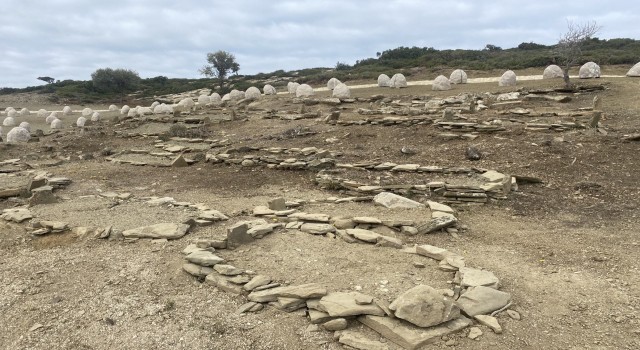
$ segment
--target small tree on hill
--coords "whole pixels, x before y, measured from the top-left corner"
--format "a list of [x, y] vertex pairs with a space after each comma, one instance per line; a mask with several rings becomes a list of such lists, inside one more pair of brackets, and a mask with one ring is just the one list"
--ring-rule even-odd
[[577, 24], [571, 21], [567, 22], [568, 28], [567, 32], [562, 35], [557, 45], [556, 52], [560, 64], [563, 69], [563, 76], [565, 85], [568, 89], [572, 85], [570, 81], [569, 72], [571, 66], [579, 62], [582, 55], [582, 48], [585, 43], [591, 39], [601, 28], [594, 20], [583, 24]]
[[137, 72], [127, 69], [123, 69], [101, 68], [92, 73], [92, 84], [95, 89], [100, 92], [113, 93], [119, 93], [122, 101], [126, 93], [134, 91], [138, 87], [141, 80]]
[[226, 51], [220, 50], [216, 52], [207, 54], [207, 62], [210, 64], [203, 67], [199, 70], [200, 73], [208, 77], [213, 77], [218, 79], [221, 87], [223, 86], [225, 80], [230, 72], [238, 73], [240, 66], [236, 61], [234, 55]]
[[36, 79], [49, 83], [47, 84], [51, 84], [54, 83], [55, 79], [51, 77], [45, 76], [43, 77], [39, 77]]

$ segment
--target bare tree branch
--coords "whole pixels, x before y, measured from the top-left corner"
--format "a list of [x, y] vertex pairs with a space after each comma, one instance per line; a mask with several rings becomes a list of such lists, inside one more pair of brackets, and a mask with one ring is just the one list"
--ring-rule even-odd
[[577, 24], [571, 21], [567, 21], [567, 31], [561, 36], [557, 45], [556, 53], [563, 68], [565, 85], [570, 88], [569, 72], [570, 68], [579, 61], [582, 55], [582, 48], [585, 42], [589, 40], [597, 33], [601, 30], [601, 26], [598, 26], [596, 22], [592, 21], [580, 24]]

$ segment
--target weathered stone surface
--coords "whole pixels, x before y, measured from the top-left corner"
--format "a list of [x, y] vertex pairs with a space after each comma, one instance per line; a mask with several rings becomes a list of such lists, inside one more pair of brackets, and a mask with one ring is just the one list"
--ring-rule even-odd
[[470, 287], [483, 286], [498, 289], [499, 285], [499, 280], [492, 272], [468, 267], [464, 267], [459, 269], [460, 277], [460, 285], [463, 287]]
[[383, 310], [375, 304], [361, 305], [357, 305], [356, 298], [364, 296], [362, 293], [354, 292], [334, 292], [322, 297], [319, 302], [319, 307], [333, 317], [344, 317], [362, 315], [373, 315], [384, 316], [385, 314]]
[[599, 78], [601, 73], [600, 66], [597, 64], [593, 62], [588, 62], [581, 66], [581, 67], [579, 71], [579, 78], [582, 79]]
[[370, 316], [360, 316], [358, 321], [379, 333], [384, 337], [405, 349], [412, 350], [418, 349], [425, 345], [437, 341], [446, 335], [455, 333], [469, 326], [473, 321], [464, 317], [459, 318], [434, 327], [426, 328], [421, 328], [402, 320], [388, 317]]
[[244, 289], [248, 291], [253, 291], [255, 288], [269, 284], [273, 280], [269, 277], [264, 275], [256, 275], [248, 282], [243, 286]]
[[248, 295], [248, 300], [256, 302], [266, 302], [277, 301], [277, 297], [283, 297], [303, 299], [319, 298], [327, 295], [327, 288], [315, 283], [294, 286], [279, 287], [260, 291], [255, 291]]
[[322, 324], [322, 326], [325, 330], [330, 331], [339, 331], [343, 330], [347, 328], [348, 324], [347, 320], [343, 318], [338, 318], [326, 322]]
[[445, 249], [430, 245], [421, 245], [416, 247], [416, 253], [420, 255], [428, 257], [432, 259], [440, 261], [445, 259], [446, 257], [456, 255]]
[[256, 312], [262, 310], [264, 307], [264, 305], [259, 303], [251, 302], [250, 302], [243, 304], [237, 311], [239, 314], [251, 312]]
[[407, 208], [411, 209], [416, 208], [423, 208], [424, 204], [420, 203], [404, 197], [388, 192], [383, 192], [378, 194], [374, 198], [374, 203], [375, 203], [384, 207], [393, 209], [396, 208]]
[[434, 79], [432, 86], [432, 90], [437, 91], [442, 91], [451, 90], [451, 84], [450, 80], [446, 77], [442, 75], [440, 75]]
[[355, 223], [360, 224], [380, 225], [383, 223], [380, 219], [373, 217], [368, 217], [360, 216], [358, 217], [353, 217], [352, 219]]
[[398, 249], [402, 249], [403, 247], [403, 241], [397, 238], [384, 235], [380, 235], [378, 238], [377, 243], [378, 246], [395, 248]]
[[244, 270], [231, 265], [225, 264], [220, 264], [218, 263], [213, 267], [215, 271], [222, 275], [227, 276], [236, 276], [241, 274], [244, 273]]
[[341, 333], [338, 341], [342, 344], [346, 345], [352, 348], [362, 350], [388, 350], [389, 348], [387, 345], [378, 341], [371, 340], [367, 338], [363, 335], [359, 333], [352, 331], [348, 331]]
[[426, 234], [445, 228], [455, 225], [457, 223], [457, 219], [451, 215], [444, 215], [446, 216], [436, 217], [432, 218], [431, 220], [425, 223], [417, 226], [418, 234]]
[[448, 213], [452, 213], [453, 214], [454, 212], [452, 208], [446, 205], [437, 202], [431, 201], [427, 201], [427, 204], [431, 210], [432, 211], [436, 211]]
[[287, 210], [286, 201], [284, 198], [280, 197], [272, 199], [268, 203], [268, 207], [270, 210], [277, 211], [282, 211]]
[[493, 170], [491, 170], [482, 174], [481, 176], [489, 182], [502, 182], [506, 177], [506, 175]]
[[274, 229], [280, 226], [281, 225], [275, 224], [258, 224], [256, 225], [252, 225], [252, 226], [247, 232], [247, 234], [254, 238], [261, 238], [270, 233], [274, 231]]
[[[333, 319], [328, 313], [310, 308], [308, 311], [309, 319], [310, 323], [315, 324], [322, 324], [332, 320]], [[307, 303], [307, 307], [309, 307], [308, 304], [308, 300]]]
[[350, 89], [346, 84], [342, 83], [339, 83], [333, 90], [332, 97], [338, 98], [341, 99], [347, 99], [351, 97]]
[[1, 218], [7, 221], [12, 221], [18, 223], [20, 223], [26, 220], [33, 218], [33, 216], [29, 210], [25, 208], [11, 208], [9, 209], [4, 209], [0, 218]]
[[497, 334], [501, 334], [502, 332], [502, 328], [499, 323], [497, 319], [497, 318], [491, 316], [485, 315], [476, 315], [474, 318], [481, 324], [486, 326], [490, 328], [493, 332]]
[[482, 330], [478, 327], [471, 327], [467, 336], [470, 339], [475, 340], [482, 336], [483, 334]]
[[300, 231], [316, 235], [323, 235], [327, 233], [334, 232], [336, 231], [336, 228], [332, 225], [328, 224], [316, 223], [305, 223], [300, 226]]
[[393, 88], [404, 88], [408, 86], [407, 81], [404, 75], [400, 73], [395, 73], [391, 78], [389, 82], [389, 86]]
[[636, 64], [627, 72], [626, 76], [631, 77], [640, 77], [640, 62]]
[[347, 229], [346, 232], [347, 234], [352, 236], [359, 240], [370, 243], [377, 243], [378, 239], [381, 235], [375, 232], [369, 230], [359, 229]]
[[282, 297], [277, 297], [277, 301], [268, 303], [272, 306], [282, 311], [288, 312], [292, 312], [301, 308], [305, 307], [306, 303], [305, 299], [294, 298]]
[[332, 218], [332, 223], [335, 228], [338, 229], [342, 230], [355, 228], [356, 224], [351, 218], [345, 218], [341, 217], [337, 218], [333, 217], [335, 218]]
[[240, 246], [240, 245], [250, 243], [254, 241], [254, 239], [248, 232], [249, 228], [246, 222], [240, 222], [233, 225], [227, 229], [227, 245], [232, 248]]
[[453, 299], [446, 296], [444, 291], [440, 291], [426, 285], [417, 285], [402, 294], [390, 304], [389, 308], [394, 311], [395, 316], [405, 320], [419, 327], [429, 327], [455, 319], [460, 316], [460, 310], [456, 305]]
[[333, 77], [329, 79], [327, 83], [327, 88], [330, 90], [334, 90], [337, 85], [341, 84], [341, 81], [334, 77]]
[[480, 286], [469, 288], [457, 301], [460, 308], [464, 313], [470, 316], [474, 316], [482, 314], [487, 314], [502, 308], [510, 302], [511, 296], [509, 293], [503, 292], [489, 287]]
[[18, 187], [14, 188], [8, 188], [0, 189], [0, 198], [4, 198], [15, 197], [23, 195], [27, 193], [26, 188], [22, 187]]
[[185, 263], [182, 267], [183, 270], [191, 275], [195, 276], [196, 277], [205, 277], [210, 274], [214, 272], [212, 268], [208, 267], [206, 267], [191, 263]]
[[548, 65], [550, 66], [546, 67], [543, 73], [543, 79], [547, 79], [562, 78], [564, 76], [562, 68], [561, 68], [557, 65]]
[[302, 221], [318, 222], [325, 223], [329, 223], [330, 218], [328, 215], [322, 214], [310, 214], [302, 212], [298, 213], [295, 213], [287, 216], [290, 218], [295, 219]]
[[390, 80], [391, 80], [389, 76], [385, 74], [380, 74], [377, 80], [378, 86], [381, 87], [390, 87]]
[[220, 263], [224, 262], [224, 259], [207, 250], [195, 250], [188, 254], [185, 258], [190, 262], [198, 265], [205, 266], [213, 266]]
[[178, 155], [172, 162], [171, 165], [171, 167], [187, 167], [188, 165], [188, 164], [182, 155]]
[[241, 286], [230, 282], [226, 277], [213, 273], [208, 275], [207, 275], [205, 279], [205, 283], [214, 286], [223, 291], [226, 292], [240, 295], [245, 293]]
[[400, 164], [391, 169], [391, 171], [404, 172], [413, 172], [417, 171], [420, 167], [420, 165], [418, 164]]
[[455, 69], [451, 74], [449, 79], [452, 85], [453, 84], [466, 84], [468, 79], [465, 71], [461, 69]]
[[133, 238], [176, 239], [183, 237], [189, 229], [189, 225], [173, 223], [160, 223], [155, 225], [145, 226], [123, 231], [122, 234], [125, 238]]
[[300, 98], [303, 97], [310, 97], [314, 95], [315, 94], [313, 88], [307, 84], [302, 84], [296, 87], [295, 93], [296, 97]]
[[499, 81], [499, 86], [515, 86], [517, 81], [517, 79], [516, 75], [513, 71], [509, 70], [508, 69], [501, 77]]

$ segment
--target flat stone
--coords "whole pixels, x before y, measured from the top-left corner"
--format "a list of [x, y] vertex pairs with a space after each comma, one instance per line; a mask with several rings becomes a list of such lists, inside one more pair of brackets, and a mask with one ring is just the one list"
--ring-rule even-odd
[[467, 336], [470, 339], [475, 340], [481, 336], [483, 335], [483, 334], [482, 330], [478, 327], [471, 327]]
[[287, 210], [286, 202], [284, 198], [280, 197], [279, 198], [275, 198], [269, 201], [268, 204], [268, 208], [275, 211], [282, 211]]
[[205, 279], [205, 283], [214, 286], [219, 289], [225, 292], [236, 294], [240, 295], [245, 293], [241, 286], [231, 283], [226, 277], [213, 273], [208, 275], [207, 275]]
[[190, 262], [202, 266], [213, 266], [220, 263], [224, 262], [224, 259], [216, 255], [209, 251], [205, 250], [198, 250], [190, 253], [184, 258]]
[[440, 261], [445, 259], [449, 256], [455, 255], [454, 254], [445, 249], [430, 245], [422, 245], [416, 247], [416, 253], [420, 255], [428, 257], [432, 259]]
[[380, 219], [373, 217], [353, 217], [352, 219], [355, 223], [360, 224], [380, 225], [382, 224], [382, 221]]
[[456, 305], [454, 300], [445, 295], [445, 291], [435, 289], [426, 285], [417, 285], [403, 293], [390, 304], [389, 308], [394, 311], [395, 316], [405, 320], [419, 327], [431, 327], [460, 317], [460, 310]]
[[502, 332], [502, 328], [499, 323], [497, 319], [497, 318], [487, 315], [477, 315], [473, 317], [481, 324], [490, 328], [493, 332], [497, 334], [501, 334]]
[[272, 306], [282, 311], [288, 312], [292, 312], [302, 308], [306, 306], [306, 300], [297, 298], [277, 297], [277, 301], [268, 303]]
[[171, 167], [186, 167], [189, 165], [182, 155], [180, 155], [174, 159], [171, 163]]
[[309, 317], [309, 321], [313, 324], [320, 324], [325, 323], [332, 320], [333, 318], [327, 313], [313, 309], [309, 309], [308, 312]]
[[185, 263], [182, 267], [183, 270], [191, 275], [195, 276], [196, 277], [205, 277], [210, 274], [213, 273], [213, 269], [209, 267], [204, 267], [196, 264], [190, 263]]
[[489, 287], [479, 286], [469, 288], [457, 301], [460, 308], [465, 314], [472, 317], [478, 315], [487, 314], [505, 307], [511, 300], [511, 294], [504, 292]]
[[222, 213], [216, 210], [210, 209], [208, 210], [202, 211], [198, 214], [198, 218], [201, 219], [211, 221], [225, 221], [229, 219], [229, 217]]
[[480, 175], [489, 182], [503, 182], [507, 176], [507, 175], [498, 172], [493, 170], [490, 170]]
[[507, 313], [509, 317], [515, 320], [521, 320], [521, 315], [517, 311], [508, 309], [510, 310], [506, 310]]
[[378, 194], [374, 197], [374, 203], [383, 207], [392, 209], [401, 208], [412, 209], [419, 208], [423, 208], [426, 206], [424, 204], [414, 201], [405, 197], [400, 196], [393, 193], [387, 192], [383, 192]]
[[[243, 304], [237, 311], [239, 314], [251, 312], [255, 312], [256, 311], [252, 311], [258, 306], [262, 306], [262, 304], [253, 302], [250, 302]], [[260, 310], [255, 310], [258, 311]]]
[[252, 279], [248, 276], [244, 275], [237, 275], [228, 279], [232, 283], [240, 285], [244, 285], [250, 281]]
[[249, 228], [246, 222], [240, 222], [233, 225], [227, 229], [227, 245], [230, 247], [237, 247], [243, 244], [251, 243], [255, 240], [248, 232]]
[[387, 317], [369, 316], [361, 316], [357, 320], [385, 337], [385, 338], [402, 347], [409, 350], [416, 350], [428, 344], [438, 341], [444, 336], [455, 333], [469, 326], [472, 322], [470, 319], [463, 317], [447, 322], [437, 326], [426, 328], [421, 328], [414, 325], [403, 320]]
[[347, 234], [352, 236], [359, 240], [370, 243], [377, 243], [378, 239], [381, 235], [375, 232], [369, 230], [359, 229], [347, 229], [346, 232]]
[[244, 271], [243, 269], [237, 268], [231, 265], [225, 264], [215, 264], [213, 268], [217, 272], [222, 275], [227, 276], [235, 276], [240, 275], [245, 272]]
[[327, 289], [316, 283], [307, 284], [294, 286], [278, 287], [260, 291], [253, 291], [248, 297], [249, 301], [260, 302], [268, 302], [277, 301], [277, 297], [283, 297], [303, 299], [319, 298], [327, 295]]
[[391, 169], [391, 171], [404, 172], [413, 172], [417, 171], [420, 167], [420, 165], [418, 164], [400, 164], [402, 165], [398, 165]]
[[460, 284], [462, 288], [470, 287], [483, 286], [498, 289], [499, 285], [499, 280], [492, 272], [468, 267], [464, 267], [459, 270], [460, 276]]
[[357, 304], [356, 299], [359, 298], [366, 297], [362, 293], [356, 292], [335, 292], [326, 295], [320, 299], [319, 304], [321, 309], [333, 317], [344, 317], [362, 315], [373, 315], [384, 316], [385, 314], [383, 310], [375, 304], [361, 305]]
[[336, 231], [336, 229], [333, 225], [329, 224], [315, 223], [305, 223], [300, 226], [299, 230], [303, 232], [312, 234], [317, 235], [323, 235], [327, 233], [334, 232]]
[[310, 214], [301, 212], [299, 213], [295, 213], [288, 216], [289, 218], [296, 219], [300, 221], [318, 222], [325, 223], [329, 223], [330, 219], [331, 218], [327, 215], [323, 214]]
[[342, 230], [347, 229], [351, 229], [355, 227], [356, 223], [350, 218], [345, 218], [343, 217], [335, 218], [336, 217], [332, 218], [332, 223], [335, 228], [338, 229]]
[[340, 334], [339, 340], [338, 341], [342, 344], [346, 345], [352, 348], [362, 350], [388, 350], [389, 348], [387, 345], [378, 341], [371, 340], [367, 338], [363, 335], [359, 333], [352, 331], [348, 331]]
[[69, 228], [67, 223], [63, 222], [55, 221], [39, 221], [35, 226], [44, 227], [49, 229], [53, 232], [61, 232], [65, 231]]
[[452, 256], [447, 256], [444, 260], [440, 261], [439, 266], [439, 268], [445, 271], [455, 272], [462, 268], [466, 265], [464, 257], [456, 255], [450, 255]]
[[155, 239], [159, 238], [172, 239], [177, 239], [183, 237], [189, 229], [189, 225], [172, 223], [160, 223], [155, 225], [145, 226], [123, 231], [122, 234], [125, 238], [151, 238]]
[[384, 235], [380, 235], [378, 238], [376, 245], [384, 247], [389, 247], [398, 249], [402, 249], [403, 247], [403, 241], [397, 238]]
[[446, 214], [446, 216], [439, 217], [433, 218], [429, 221], [417, 227], [418, 234], [426, 234], [445, 228], [455, 225], [457, 222], [457, 218], [453, 217], [452, 215]]
[[254, 216], [274, 215], [276, 211], [271, 209], [266, 206], [255, 206], [252, 212]]
[[1, 218], [7, 221], [12, 221], [18, 223], [20, 223], [26, 220], [34, 218], [32, 214], [28, 209], [24, 208], [11, 208], [2, 210]]
[[416, 227], [410, 226], [402, 226], [401, 229], [401, 233], [407, 235], [413, 236], [418, 234], [418, 230]]
[[256, 288], [261, 286], [268, 285], [273, 280], [269, 277], [264, 275], [255, 275], [250, 281], [246, 283], [243, 287], [246, 291], [252, 291]]
[[343, 318], [338, 318], [326, 322], [322, 324], [322, 326], [325, 330], [330, 331], [339, 331], [343, 330], [347, 328], [348, 324], [347, 320]]
[[53, 195], [53, 186], [43, 186], [31, 190], [32, 195], [29, 199], [29, 205], [31, 206], [47, 204], [57, 203], [58, 199]]
[[256, 291], [261, 291], [278, 287], [282, 286], [281, 285], [280, 283], [275, 282], [265, 285], [259, 286], [253, 289], [253, 291], [258, 292]]
[[437, 211], [442, 212], [449, 213], [453, 214], [454, 212], [452, 208], [446, 205], [432, 201], [427, 201], [427, 204], [432, 211]]
[[273, 232], [275, 228], [279, 226], [280, 225], [272, 224], [259, 224], [261, 225], [256, 225], [247, 230], [247, 234], [254, 238], [261, 238], [270, 233]]

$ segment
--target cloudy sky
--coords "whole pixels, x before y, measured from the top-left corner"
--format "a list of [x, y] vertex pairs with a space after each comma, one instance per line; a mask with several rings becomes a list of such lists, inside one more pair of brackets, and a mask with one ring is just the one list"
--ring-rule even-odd
[[566, 27], [568, 19], [578, 23], [593, 20], [603, 27], [598, 37], [605, 39], [622, 37], [640, 39], [640, 1], [550, 0], [525, 1], [519, 0], [466, 1], [458, 0], [227, 0], [170, 0], [1, 0], [2, 18], [0, 22], [0, 87], [22, 87], [44, 84], [36, 77], [49, 76], [59, 79], [89, 80], [92, 72], [105, 67], [134, 69], [144, 78], [158, 76], [199, 78], [198, 69], [206, 63], [206, 53], [224, 49], [235, 54], [243, 74], [316, 67], [334, 67], [338, 61], [353, 64], [358, 59], [375, 57], [376, 52], [401, 46], [482, 49], [487, 43], [508, 48], [523, 42], [554, 44]]

